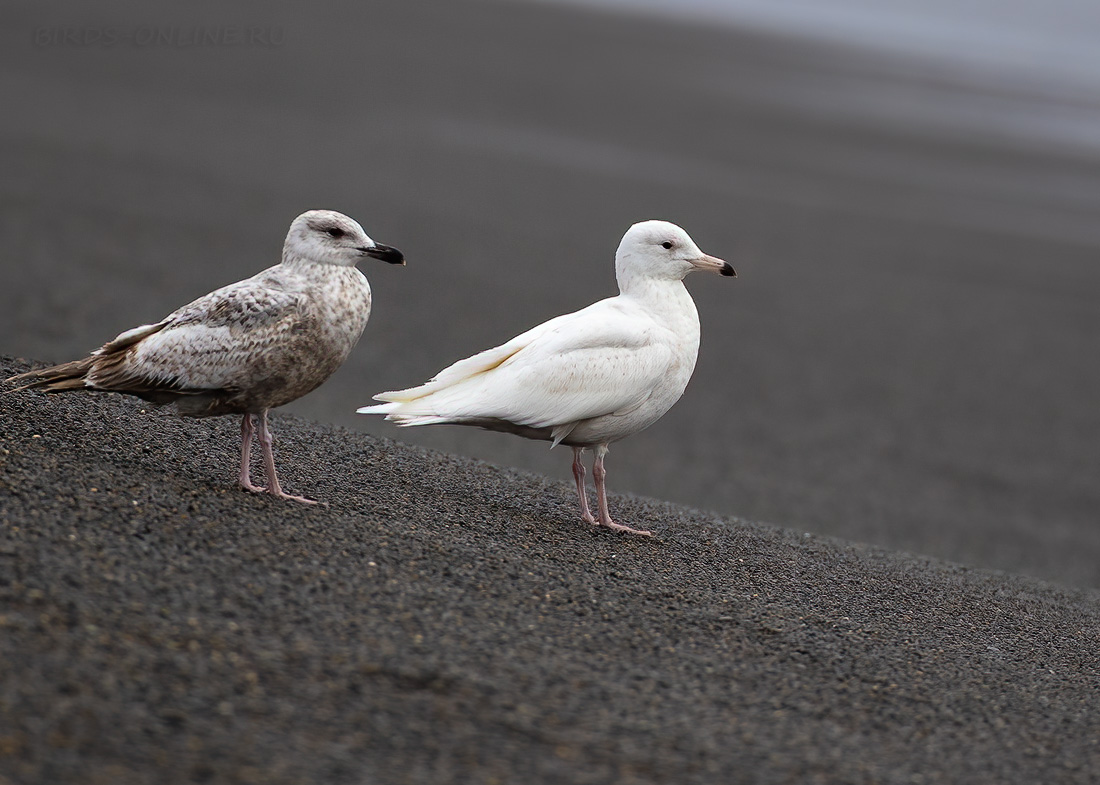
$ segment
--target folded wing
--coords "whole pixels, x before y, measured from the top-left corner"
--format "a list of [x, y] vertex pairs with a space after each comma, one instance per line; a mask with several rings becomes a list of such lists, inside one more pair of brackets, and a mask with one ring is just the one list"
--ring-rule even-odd
[[253, 278], [212, 292], [179, 309], [158, 324], [127, 331], [95, 353], [97, 359], [87, 378], [90, 385], [100, 389], [134, 391], [162, 390], [182, 393], [233, 389], [256, 368], [261, 357], [271, 361], [270, 352], [301, 328], [303, 316], [297, 294], [261, 285]]
[[643, 404], [671, 364], [673, 355], [666, 342], [658, 339], [656, 323], [625, 317], [621, 304], [612, 299], [546, 322], [504, 344], [451, 365], [421, 387], [380, 394], [375, 399], [388, 402], [358, 410], [362, 413], [381, 413], [402, 426], [493, 419], [527, 427], [559, 429], [593, 417], [627, 412]]

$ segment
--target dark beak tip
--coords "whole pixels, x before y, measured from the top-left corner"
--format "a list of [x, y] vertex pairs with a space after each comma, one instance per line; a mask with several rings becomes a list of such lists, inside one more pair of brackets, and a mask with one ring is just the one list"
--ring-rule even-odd
[[403, 253], [398, 249], [380, 244], [374, 246], [365, 250], [366, 255], [387, 263], [405, 265], [405, 258]]
[[729, 277], [737, 277], [734, 268], [727, 261], [724, 265], [721, 270], [721, 275]]

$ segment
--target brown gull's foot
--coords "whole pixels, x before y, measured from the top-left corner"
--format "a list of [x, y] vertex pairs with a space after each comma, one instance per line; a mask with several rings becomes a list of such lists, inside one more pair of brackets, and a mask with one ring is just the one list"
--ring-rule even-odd
[[641, 530], [617, 523], [608, 518], [607, 520], [593, 521], [601, 526], [608, 528], [612, 530], [641, 536], [650, 537], [654, 536], [653, 532], [646, 530]]
[[238, 483], [240, 488], [246, 491], [259, 494], [260, 493], [265, 493], [269, 490], [266, 487], [253, 484], [250, 479], [242, 478]]
[[323, 504], [322, 502], [304, 497], [287, 493], [278, 488], [277, 490], [265, 489], [267, 493], [278, 498], [289, 500], [311, 505]]
[[294, 501], [311, 505], [320, 504], [325, 505], [322, 502], [304, 497], [286, 493], [280, 488], [273, 490], [267, 487], [254, 485], [250, 481], [247, 485], [242, 481], [238, 486], [248, 492], [259, 494], [269, 494], [277, 498]]

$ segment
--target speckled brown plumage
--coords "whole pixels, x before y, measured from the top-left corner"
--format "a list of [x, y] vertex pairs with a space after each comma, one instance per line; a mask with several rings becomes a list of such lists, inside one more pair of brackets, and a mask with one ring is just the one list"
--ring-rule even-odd
[[[343, 363], [363, 332], [371, 308], [371, 291], [365, 276], [354, 266], [364, 255], [403, 264], [403, 256], [395, 249], [375, 243], [354, 220], [333, 211], [310, 211], [296, 218], [288, 232], [281, 263], [245, 280], [222, 287], [181, 307], [161, 321], [128, 330], [83, 359], [18, 375], [7, 380], [25, 389], [34, 388], [49, 392], [84, 390], [122, 392], [159, 404], [174, 404], [181, 415], [195, 417], [234, 414], [244, 415], [240, 483], [245, 489], [308, 501], [282, 493], [275, 473], [266, 418], [268, 410], [290, 402], [316, 389]], [[254, 429], [261, 440], [269, 483], [267, 489], [252, 485], [249, 474], [249, 450]]]

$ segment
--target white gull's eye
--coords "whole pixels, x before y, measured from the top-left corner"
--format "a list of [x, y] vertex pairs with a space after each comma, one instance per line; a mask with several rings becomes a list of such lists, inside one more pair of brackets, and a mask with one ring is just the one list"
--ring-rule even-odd
[[668, 250], [672, 248], [673, 247], [673, 243], [669, 241], [666, 241], [661, 243], [661, 245], [664, 249]]

